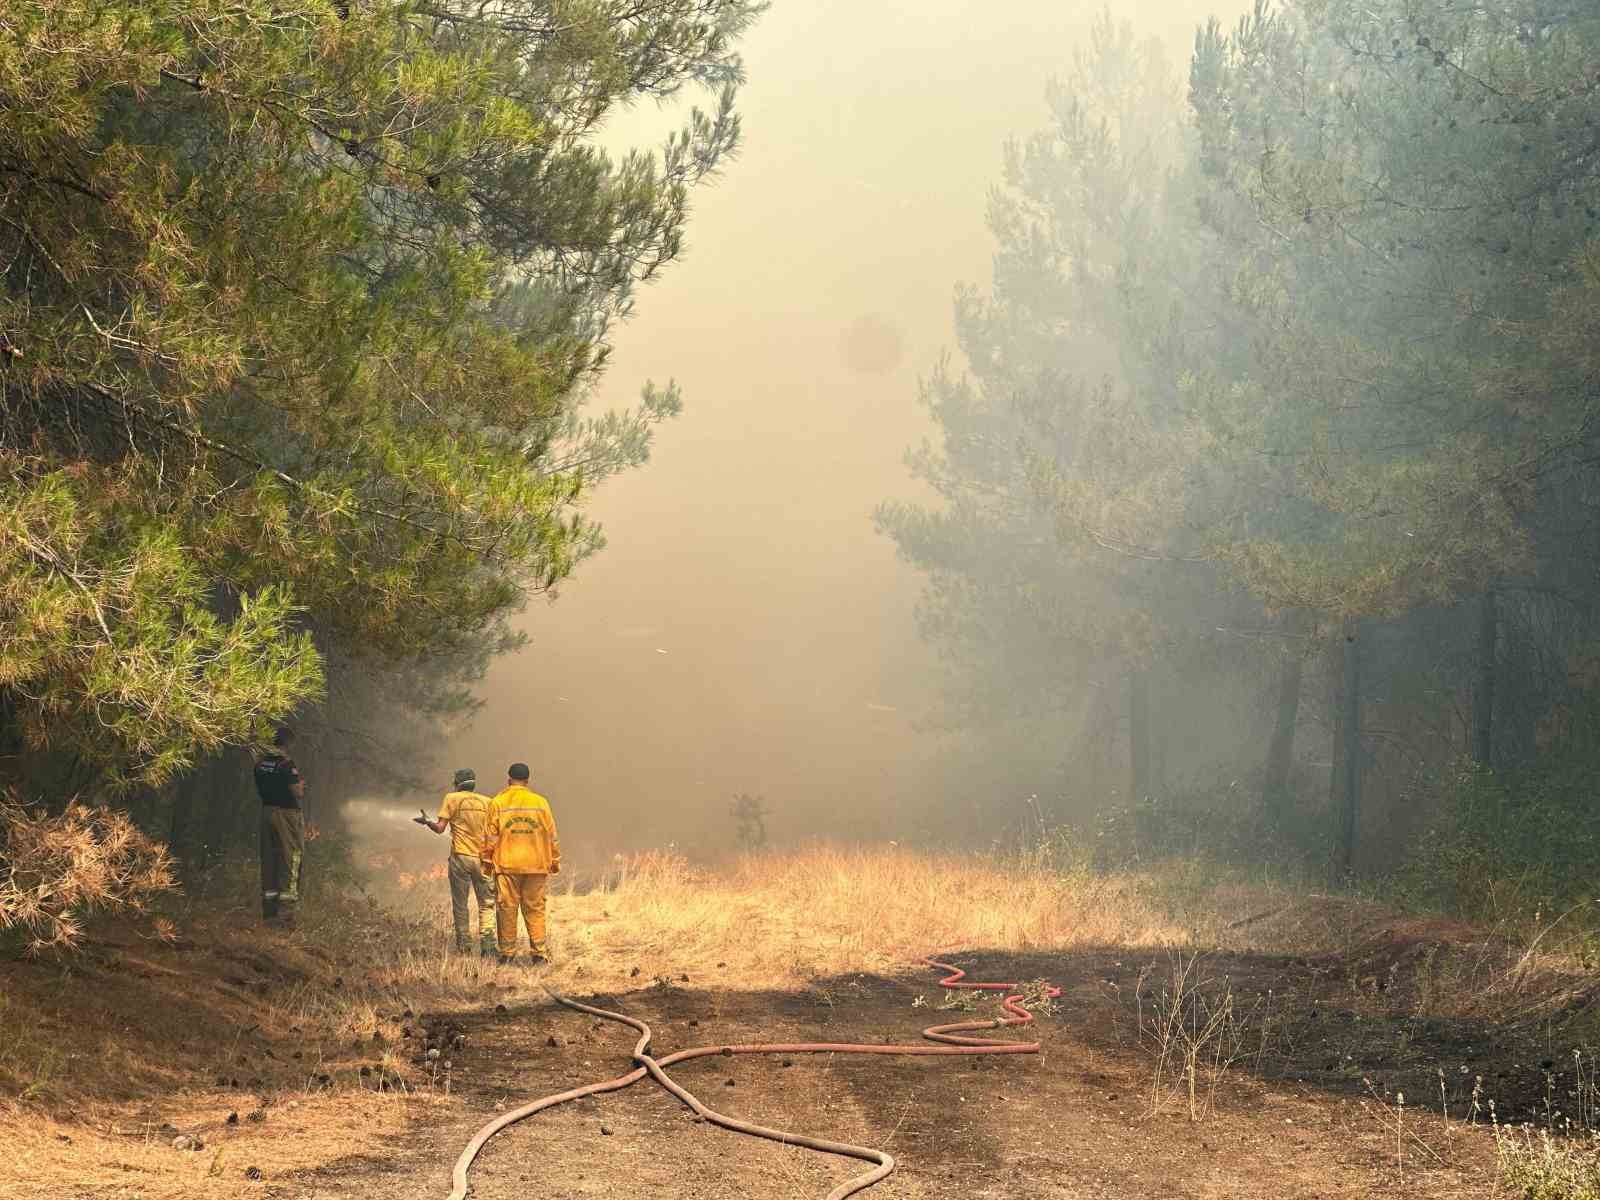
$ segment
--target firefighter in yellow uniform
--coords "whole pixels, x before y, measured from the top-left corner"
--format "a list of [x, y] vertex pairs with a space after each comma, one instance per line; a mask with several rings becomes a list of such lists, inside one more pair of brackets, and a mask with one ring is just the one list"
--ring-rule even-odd
[[517, 762], [508, 769], [507, 786], [490, 802], [481, 852], [486, 865], [492, 864], [496, 885], [496, 910], [499, 958], [503, 964], [512, 961], [516, 955], [519, 911], [527, 928], [531, 951], [530, 964], [537, 965], [548, 960], [546, 936], [546, 887], [548, 876], [560, 872], [560, 850], [553, 814], [547, 799], [529, 789], [529, 767]]
[[469, 897], [476, 897], [479, 918], [480, 952], [484, 958], [495, 955], [495, 904], [493, 878], [483, 864], [482, 839], [490, 798], [476, 792], [475, 772], [466, 768], [455, 771], [452, 789], [443, 799], [436, 819], [430, 820], [424, 815], [414, 820], [441, 835], [448, 826], [451, 834], [451, 849], [447, 868], [457, 953], [471, 954]]

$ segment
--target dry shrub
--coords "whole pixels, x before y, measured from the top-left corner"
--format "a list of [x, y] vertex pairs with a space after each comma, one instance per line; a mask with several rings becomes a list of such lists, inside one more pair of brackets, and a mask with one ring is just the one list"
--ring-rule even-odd
[[19, 931], [31, 952], [72, 947], [82, 937], [82, 917], [92, 911], [142, 910], [152, 897], [175, 886], [172, 861], [165, 846], [142, 834], [123, 813], [73, 802], [58, 816], [31, 813], [15, 796], [0, 798], [0, 931]]
[[1581, 1138], [1562, 1137], [1546, 1129], [1536, 1131], [1526, 1126], [1512, 1128], [1495, 1125], [1495, 1139], [1500, 1180], [1510, 1195], [1527, 1200], [1600, 1200], [1600, 1144], [1594, 1134]]
[[1180, 951], [1169, 953], [1166, 971], [1158, 975], [1154, 963], [1140, 972], [1136, 988], [1137, 1021], [1140, 1044], [1154, 1059], [1147, 1115], [1158, 1115], [1174, 1098], [1184, 1100], [1191, 1123], [1211, 1112], [1216, 1095], [1225, 1077], [1246, 1053], [1245, 1041], [1253, 1023], [1260, 1025], [1258, 1061], [1265, 1050], [1267, 1024], [1255, 1021], [1255, 1010], [1239, 1013], [1229, 979], [1212, 976], [1202, 955]]

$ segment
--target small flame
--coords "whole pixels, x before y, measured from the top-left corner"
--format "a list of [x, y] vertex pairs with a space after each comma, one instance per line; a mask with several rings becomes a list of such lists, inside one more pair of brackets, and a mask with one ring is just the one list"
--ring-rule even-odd
[[403, 871], [398, 873], [397, 880], [401, 888], [409, 890], [423, 883], [445, 881], [448, 877], [447, 864], [441, 863], [420, 872], [413, 872]]

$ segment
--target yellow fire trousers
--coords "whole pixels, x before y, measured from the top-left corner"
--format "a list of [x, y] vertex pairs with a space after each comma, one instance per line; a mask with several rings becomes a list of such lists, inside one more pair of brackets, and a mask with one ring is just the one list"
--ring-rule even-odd
[[546, 956], [546, 874], [508, 874], [496, 873], [495, 877], [496, 893], [496, 918], [498, 949], [502, 956], [512, 956], [517, 950], [518, 917], [519, 911], [527, 928], [532, 953]]

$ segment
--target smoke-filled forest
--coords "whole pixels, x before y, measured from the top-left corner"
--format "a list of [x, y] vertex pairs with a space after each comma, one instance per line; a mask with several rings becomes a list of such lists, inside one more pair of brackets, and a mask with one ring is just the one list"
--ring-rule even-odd
[[1079, 808], [1118, 797], [1118, 819], [1152, 850], [1193, 844], [1252, 861], [1265, 850], [1342, 878], [1425, 864], [1442, 903], [1492, 904], [1466, 864], [1576, 899], [1586, 895], [1592, 768], [1592, 425], [1595, 193], [1590, 147], [1596, 85], [1583, 6], [1401, 5], [1381, 17], [1364, 4], [1255, 7], [1235, 27], [1210, 23], [1198, 33], [1185, 87], [1156, 47], [1108, 19], [1049, 94], [1051, 122], [1010, 145], [987, 212], [996, 247], [992, 282], [959, 292], [954, 313], [960, 357], [937, 367], [922, 389], [939, 435], [911, 464], [938, 499], [883, 506], [878, 524], [927, 578], [922, 621], [950, 665], [950, 721], [1004, 733], [1040, 797], [1064, 796]]
[[0, 5], [0, 1112], [1, 1192], [89, 1200], [733, 1196], [1600, 1197], [1600, 898], [1600, 8], [1580, 0], [1155, 0], [1091, 10], [1020, 0], [976, 12], [957, 0], [10, 0]]

